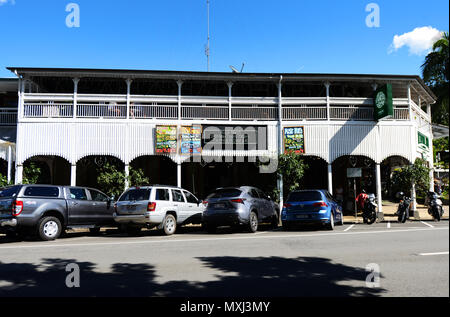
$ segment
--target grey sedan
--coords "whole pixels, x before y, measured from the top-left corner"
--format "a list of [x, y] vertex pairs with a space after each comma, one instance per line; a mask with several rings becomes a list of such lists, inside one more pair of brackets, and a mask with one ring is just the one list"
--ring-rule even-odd
[[273, 227], [277, 227], [280, 213], [278, 205], [272, 201], [270, 197], [260, 190], [254, 187], [244, 186], [236, 187], [221, 188], [217, 189], [207, 197], [205, 203], [207, 206], [205, 211], [203, 212], [202, 223], [205, 229], [210, 233], [215, 232], [216, 228], [222, 226], [230, 226], [235, 227], [244, 225], [249, 232], [256, 232], [258, 228], [258, 224], [264, 222], [270, 222]]

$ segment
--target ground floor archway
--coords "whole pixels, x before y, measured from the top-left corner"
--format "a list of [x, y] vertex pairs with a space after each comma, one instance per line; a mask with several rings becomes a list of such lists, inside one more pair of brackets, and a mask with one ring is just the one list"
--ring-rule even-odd
[[82, 186], [96, 188], [102, 190], [99, 185], [97, 179], [100, 173], [102, 167], [106, 164], [110, 164], [116, 166], [118, 171], [124, 171], [125, 164], [119, 159], [115, 157], [111, 156], [87, 156], [82, 158], [77, 162], [76, 167], [76, 186]]
[[380, 165], [381, 171], [381, 177], [382, 189], [383, 197], [387, 199], [395, 199], [395, 191], [390, 180], [395, 169], [410, 165], [411, 164], [408, 159], [400, 156], [390, 156], [382, 161]]
[[[30, 178], [34, 175], [36, 175], [34, 183], [39, 184], [64, 185], [70, 185], [70, 175], [71, 171], [70, 164], [67, 160], [61, 157], [57, 156], [35, 156], [28, 159], [23, 163], [24, 172], [24, 181], [25, 177]], [[38, 170], [32, 170], [33, 165]]]
[[[333, 183], [333, 192], [334, 196], [338, 201], [342, 201], [342, 205], [344, 212], [350, 214], [355, 212], [355, 197], [364, 190], [368, 193], [372, 193], [376, 194], [376, 188], [375, 161], [365, 156], [356, 156], [346, 155], [338, 158], [332, 163]], [[356, 177], [348, 177], [347, 173], [352, 171]]]
[[156, 184], [171, 185], [175, 186], [177, 183], [177, 165], [170, 157], [162, 155], [157, 155], [153, 156], [141, 156], [133, 160], [130, 164], [130, 168], [141, 169], [145, 177], [149, 178], [149, 184]]
[[324, 159], [314, 156], [303, 156], [304, 163], [308, 166], [301, 181], [300, 189], [305, 189], [325, 189], [324, 190], [328, 188], [327, 163]]

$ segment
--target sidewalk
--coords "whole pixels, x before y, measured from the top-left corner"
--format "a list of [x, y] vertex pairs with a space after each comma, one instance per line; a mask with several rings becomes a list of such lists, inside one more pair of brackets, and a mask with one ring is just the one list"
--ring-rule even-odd
[[[396, 213], [398, 207], [398, 203], [394, 203], [389, 201], [383, 201], [383, 208], [384, 218], [381, 222], [397, 222], [397, 216], [393, 215]], [[409, 220], [412, 221], [432, 221], [433, 219], [428, 213], [428, 209], [425, 205], [417, 204], [417, 210], [416, 215], [418, 215], [418, 218], [415, 218], [413, 212], [411, 212]], [[363, 223], [362, 219], [361, 214], [359, 214], [357, 219], [353, 216], [348, 215], [344, 217], [344, 223]], [[449, 220], [449, 205], [444, 205], [444, 214], [441, 220]]]

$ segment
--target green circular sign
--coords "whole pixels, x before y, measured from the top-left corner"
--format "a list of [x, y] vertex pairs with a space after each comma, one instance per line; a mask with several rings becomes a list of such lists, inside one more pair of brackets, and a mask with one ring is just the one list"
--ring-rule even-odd
[[376, 107], [380, 109], [385, 105], [386, 99], [386, 94], [385, 96], [384, 92], [381, 91], [377, 94], [375, 102], [376, 103]]

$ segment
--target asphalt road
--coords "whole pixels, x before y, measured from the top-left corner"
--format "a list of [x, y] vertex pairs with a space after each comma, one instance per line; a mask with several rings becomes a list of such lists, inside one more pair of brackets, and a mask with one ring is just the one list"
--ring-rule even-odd
[[[287, 232], [279, 230], [260, 230], [256, 234], [222, 231], [216, 234], [206, 234], [195, 228], [185, 228], [182, 232], [170, 237], [162, 236], [155, 230], [144, 232], [140, 237], [128, 237], [113, 231], [95, 237], [80, 233], [69, 234], [64, 238], [50, 242], [29, 241], [11, 242], [0, 236], [0, 296], [160, 296], [205, 297], [213, 296], [230, 297], [263, 296], [286, 297], [313, 296], [449, 296], [449, 231], [448, 220], [439, 223], [417, 221], [404, 224], [388, 223], [345, 225], [329, 231], [310, 228]], [[66, 279], [76, 284], [75, 271], [65, 271], [69, 263], [76, 263], [79, 268], [79, 287], [67, 288]], [[366, 269], [368, 264], [379, 268], [379, 279], [367, 278], [370, 272]]]

